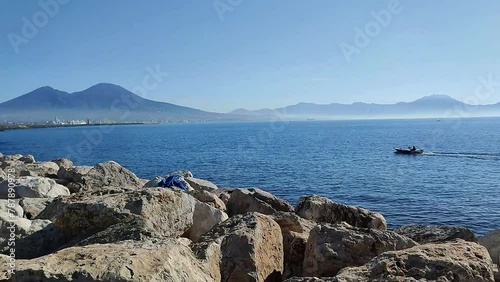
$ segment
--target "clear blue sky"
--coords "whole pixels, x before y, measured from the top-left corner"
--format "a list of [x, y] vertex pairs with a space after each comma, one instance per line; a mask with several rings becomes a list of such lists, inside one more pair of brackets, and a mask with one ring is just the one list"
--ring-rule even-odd
[[[347, 62], [339, 45], [343, 42], [354, 46], [355, 26], [364, 29], [373, 18], [372, 11], [388, 10], [389, 1], [341, 1], [319, 0], [314, 1], [292, 0], [287, 1], [243, 0], [220, 18], [212, 0], [152, 0], [148, 1], [108, 0], [72, 1], [59, 7], [59, 11], [26, 43], [18, 44], [18, 53], [14, 52], [9, 34], [22, 35], [23, 16], [33, 23], [33, 16], [42, 9], [38, 1], [3, 0], [0, 4], [0, 103], [45, 85], [69, 92], [79, 91], [100, 82], [115, 83], [129, 89], [141, 84], [146, 74], [146, 67], [159, 65], [161, 70], [170, 74], [160, 85], [148, 92], [147, 98], [213, 111], [225, 112], [241, 107], [251, 109], [284, 106], [301, 102], [330, 103], [334, 102], [349, 103], [357, 101], [383, 103], [412, 100], [434, 93], [446, 94], [461, 99], [473, 95], [479, 77], [491, 74], [500, 81], [500, 1], [491, 0], [477, 1], [462, 0], [424, 1], [400, 0], [400, 13], [391, 15], [391, 21], [371, 41]], [[494, 95], [480, 103], [500, 102], [500, 88]], [[231, 1], [217, 0], [224, 4]]]

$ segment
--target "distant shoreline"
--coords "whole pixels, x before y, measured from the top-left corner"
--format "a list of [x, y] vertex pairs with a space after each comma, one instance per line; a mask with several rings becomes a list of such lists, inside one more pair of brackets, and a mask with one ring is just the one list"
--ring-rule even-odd
[[66, 124], [62, 125], [52, 124], [0, 124], [0, 131], [14, 130], [29, 129], [50, 128], [54, 128], [77, 127], [100, 126], [109, 126], [132, 125], [139, 125], [150, 124], [141, 122], [143, 123], [134, 122], [136, 123], [130, 122], [132, 123], [108, 123], [86, 124]]

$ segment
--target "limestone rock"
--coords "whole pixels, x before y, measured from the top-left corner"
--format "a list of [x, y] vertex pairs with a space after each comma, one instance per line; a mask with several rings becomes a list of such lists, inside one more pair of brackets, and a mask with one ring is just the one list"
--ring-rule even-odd
[[[56, 253], [30, 260], [16, 260], [17, 266], [15, 274], [9, 277], [13, 281], [25, 282], [38, 281], [144, 281], [214, 282], [208, 276], [204, 268], [194, 257], [189, 248], [173, 239], [140, 242], [134, 241], [126, 241], [113, 244], [93, 245], [81, 247], [73, 247], [62, 250]], [[5, 272], [7, 265], [3, 264], [0, 267], [0, 272]]]
[[32, 163], [26, 164], [24, 169], [20, 170], [19, 176], [20, 174], [20, 176], [51, 177], [57, 177], [57, 172], [58, 174], [59, 167], [56, 163], [52, 162], [41, 162], [39, 163]]
[[492, 259], [495, 264], [500, 265], [500, 229], [488, 233], [483, 236], [479, 238], [479, 243], [487, 249]]
[[185, 178], [189, 177], [193, 177], [193, 175], [191, 171], [179, 170], [180, 171], [175, 171], [168, 174], [163, 177], [168, 178], [170, 176], [177, 174], [183, 176]]
[[385, 218], [380, 213], [376, 213], [363, 208], [336, 203], [329, 199], [315, 195], [305, 196], [300, 198], [295, 210], [296, 214], [304, 218], [320, 223], [338, 223], [344, 221], [355, 227], [364, 228], [373, 228], [383, 230], [387, 230], [387, 224]]
[[83, 176], [87, 174], [93, 167], [91, 166], [81, 166], [69, 167], [61, 166], [57, 172], [57, 176], [59, 179], [63, 179], [67, 180], [71, 182], [82, 182], [83, 178]]
[[150, 188], [159, 187], [159, 183], [162, 181], [162, 177], [158, 176], [150, 180], [143, 185], [143, 188]]
[[283, 270], [283, 247], [281, 231], [279, 225], [268, 216], [257, 213], [249, 213], [234, 216], [211, 229], [208, 233], [204, 234], [199, 241], [193, 244], [192, 248], [199, 259], [208, 265], [208, 270], [213, 281], [232, 282], [240, 281], [245, 282], [255, 281], [264, 282], [281, 281], [281, 274]]
[[228, 213], [231, 217], [236, 214], [243, 214], [249, 212], [258, 212], [264, 214], [271, 215], [280, 211], [285, 212], [293, 212], [293, 207], [289, 203], [265, 191], [255, 188], [250, 188], [248, 189], [234, 189], [231, 193], [227, 206]]
[[19, 199], [0, 199], [0, 213], [12, 214], [14, 216], [19, 217], [23, 217], [23, 213], [24, 213], [23, 209], [19, 204]]
[[99, 189], [105, 187], [124, 187], [122, 186], [142, 188], [142, 186], [139, 178], [135, 174], [113, 161], [108, 162], [100, 163], [95, 166], [91, 169], [82, 178], [82, 183], [85, 190], [94, 190]]
[[478, 242], [473, 232], [465, 227], [445, 226], [437, 226], [415, 225], [409, 225], [398, 228], [393, 231], [412, 239], [421, 244], [430, 243], [434, 243], [452, 241], [455, 239], [461, 239], [472, 242]]
[[35, 163], [35, 159], [33, 155], [23, 155], [23, 156], [19, 158], [19, 161], [23, 162], [28, 164]]
[[376, 229], [367, 229], [355, 228], [344, 222], [336, 225], [326, 224], [321, 224], [312, 229], [310, 233], [305, 252], [304, 267], [304, 276], [308, 276], [327, 277], [336, 275], [339, 270], [345, 267], [352, 266], [360, 266], [366, 263], [376, 256], [384, 252], [410, 248], [419, 244], [410, 239], [390, 231], [383, 231]]
[[378, 256], [362, 266], [345, 268], [340, 271], [336, 278], [340, 282], [389, 281], [387, 282], [404, 281], [455, 281], [459, 282], [464, 281], [493, 281], [493, 266], [490, 258], [485, 248], [478, 244], [457, 239], [457, 241], [445, 243], [433, 244], [426, 244], [403, 250], [386, 252]]
[[57, 164], [59, 168], [63, 167], [68, 169], [73, 167], [74, 165], [72, 161], [66, 158], [61, 158], [57, 159], [50, 161], [53, 162]]
[[226, 206], [224, 202], [214, 194], [204, 190], [193, 190], [188, 193], [199, 201], [207, 204], [223, 211], [226, 211]]
[[20, 154], [15, 154], [17, 155], [3, 155], [2, 160], [3, 162], [8, 161], [18, 161], [24, 156]]
[[280, 212], [272, 215], [273, 220], [277, 222], [281, 229], [283, 238], [284, 258], [284, 266], [283, 277], [284, 279], [296, 276], [303, 276], [303, 266], [305, 251], [310, 232], [316, 225], [316, 223], [302, 218], [295, 214], [290, 212]]
[[216, 185], [209, 181], [192, 177], [184, 177], [185, 181], [190, 184], [191, 187], [195, 190], [202, 190], [210, 192], [212, 192], [218, 189], [218, 188]]
[[[24, 176], [16, 179], [17, 184], [14, 189], [16, 198], [28, 197], [35, 198], [51, 198], [59, 196], [65, 196], [70, 194], [69, 190], [64, 186], [58, 184], [53, 180], [48, 178], [38, 177]], [[0, 198], [8, 198], [8, 181], [4, 181], [0, 183]]]
[[212, 207], [207, 204], [201, 202], [197, 202], [195, 206], [193, 217], [193, 224], [184, 236], [188, 238], [193, 241], [197, 241], [202, 235], [208, 232], [211, 228], [220, 223], [228, 219], [228, 217], [226, 213], [216, 208]]
[[51, 203], [53, 199], [49, 198], [22, 198], [19, 203], [19, 205], [24, 211], [24, 217], [28, 219], [33, 219]]
[[193, 216], [196, 200], [184, 192], [177, 192], [170, 189], [153, 188], [133, 191], [118, 191], [112, 194], [77, 193], [70, 196], [56, 199], [47, 206], [36, 218], [48, 219], [64, 231], [67, 238], [71, 240], [77, 238], [83, 239], [104, 230], [112, 225], [134, 221], [142, 222], [147, 227], [160, 236], [173, 237], [182, 235], [192, 226]]

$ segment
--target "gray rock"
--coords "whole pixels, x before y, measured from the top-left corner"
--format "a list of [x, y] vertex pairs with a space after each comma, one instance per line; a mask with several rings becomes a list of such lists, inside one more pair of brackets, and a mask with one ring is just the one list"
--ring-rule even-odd
[[199, 201], [207, 204], [222, 211], [226, 211], [226, 207], [225, 203], [214, 194], [204, 190], [193, 190], [188, 193]]
[[384, 252], [410, 248], [419, 244], [410, 239], [390, 231], [383, 231], [376, 229], [367, 229], [355, 228], [344, 222], [342, 223], [333, 225], [329, 224], [322, 224], [318, 225], [311, 230], [306, 246], [304, 264], [304, 276], [319, 277], [324, 277], [335, 276], [340, 269], [350, 266], [360, 266], [366, 263], [376, 256]]
[[106, 187], [124, 187], [122, 186], [141, 188], [142, 184], [140, 180], [135, 174], [113, 161], [108, 162], [100, 163], [95, 166], [91, 169], [86, 174], [82, 176], [82, 183], [85, 190], [94, 190]]
[[148, 188], [159, 187], [159, 183], [162, 181], [162, 177], [158, 176], [150, 180], [142, 186], [144, 187], [142, 188]]
[[33, 155], [23, 155], [23, 156], [19, 158], [19, 161], [23, 162], [28, 164], [35, 163], [35, 159]]
[[14, 216], [19, 217], [23, 217], [23, 213], [24, 213], [23, 209], [19, 204], [19, 199], [0, 199], [0, 213], [12, 214]]
[[257, 213], [250, 213], [242, 215], [237, 215], [221, 223], [202, 236], [200, 240], [191, 246], [197, 256], [204, 264], [208, 265], [208, 273], [210, 274], [212, 281], [221, 281], [225, 282], [232, 281], [281, 281], [281, 273], [283, 270], [283, 250], [281, 230], [277, 223], [272, 220], [269, 216]]
[[185, 181], [190, 184], [191, 187], [195, 190], [202, 190], [210, 192], [212, 192], [218, 189], [218, 188], [216, 185], [209, 181], [192, 177], [184, 177]]
[[395, 229], [394, 232], [408, 237], [421, 244], [430, 243], [434, 243], [452, 241], [455, 239], [462, 239], [466, 241], [477, 242], [477, 240], [473, 232], [465, 227], [445, 226], [436, 226], [414, 225], [408, 225]]
[[236, 189], [232, 190], [231, 195], [227, 204], [228, 215], [231, 216], [238, 214], [243, 214], [249, 212], [258, 212], [264, 214], [271, 215], [278, 212], [293, 212], [293, 207], [287, 202], [265, 191], [255, 188], [251, 188], [247, 189]]
[[478, 244], [457, 239], [457, 241], [445, 243], [431, 244], [426, 244], [403, 250], [386, 252], [378, 256], [362, 266], [345, 268], [340, 271], [336, 277], [339, 282], [350, 282], [385, 281], [389, 282], [404, 281], [455, 281], [459, 282], [480, 281], [494, 281], [492, 262], [485, 248]]
[[25, 165], [24, 169], [20, 170], [19, 176], [24, 176], [46, 177], [52, 177], [54, 178], [57, 177], [57, 172], [58, 174], [59, 167], [56, 163], [52, 162], [41, 162], [39, 163], [30, 163]]
[[33, 219], [51, 203], [53, 199], [49, 198], [22, 198], [19, 203], [20, 207], [24, 210], [24, 217], [28, 219]]
[[339, 223], [343, 221], [348, 223], [353, 226], [361, 228], [373, 228], [383, 230], [387, 230], [387, 224], [385, 218], [380, 213], [376, 213], [363, 208], [336, 203], [329, 199], [315, 195], [305, 196], [300, 198], [295, 210], [296, 214], [304, 218], [320, 223]]
[[64, 167], [60, 167], [57, 173], [57, 177], [60, 179], [66, 180], [70, 182], [79, 183], [83, 182], [83, 176], [87, 174], [93, 167], [91, 166], [79, 166], [68, 168]]
[[[53, 198], [53, 197], [69, 195], [69, 190], [64, 186], [58, 184], [53, 180], [48, 178], [25, 176], [16, 179], [17, 183], [14, 189], [16, 198], [30, 197], [31, 198]], [[4, 199], [8, 197], [8, 181], [4, 181], [0, 183], [0, 198], [4, 198]]]
[[492, 259], [494, 264], [500, 265], [500, 229], [488, 233], [478, 239], [479, 243], [487, 249]]
[[216, 225], [228, 219], [228, 215], [224, 212], [216, 208], [212, 207], [207, 204], [201, 202], [197, 202], [195, 206], [193, 217], [193, 224], [189, 230], [183, 235], [193, 241], [197, 241], [202, 235], [206, 233]]
[[60, 159], [55, 159], [51, 161], [57, 164], [59, 168], [63, 167], [68, 169], [73, 167], [74, 165], [72, 161], [66, 158], [58, 158]]
[[189, 177], [193, 177], [193, 175], [191, 171], [190, 171], [178, 170], [180, 171], [175, 171], [168, 174], [162, 177], [168, 178], [170, 176], [178, 174], [179, 175], [183, 176], [185, 178]]

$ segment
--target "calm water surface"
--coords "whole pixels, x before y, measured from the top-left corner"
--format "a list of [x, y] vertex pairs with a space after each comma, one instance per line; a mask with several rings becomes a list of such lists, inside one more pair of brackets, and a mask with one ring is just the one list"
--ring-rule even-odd
[[[39, 161], [69, 156], [78, 165], [89, 165], [108, 160], [114, 160], [146, 179], [180, 169], [191, 170], [196, 177], [208, 179], [223, 187], [259, 187], [295, 203], [301, 195], [318, 194], [346, 204], [357, 205], [383, 213], [391, 228], [407, 224], [449, 224], [466, 226], [481, 234], [500, 227], [500, 119], [435, 120], [406, 120], [256, 123], [182, 124], [75, 128], [32, 129], [0, 132], [0, 152], [7, 154], [33, 154]], [[414, 144], [426, 150], [423, 156], [405, 156], [393, 154], [393, 146]]]

